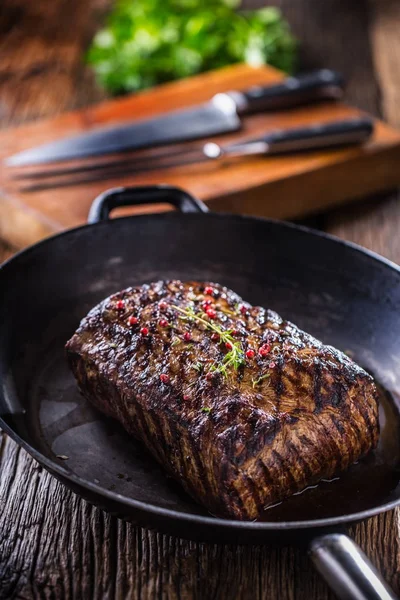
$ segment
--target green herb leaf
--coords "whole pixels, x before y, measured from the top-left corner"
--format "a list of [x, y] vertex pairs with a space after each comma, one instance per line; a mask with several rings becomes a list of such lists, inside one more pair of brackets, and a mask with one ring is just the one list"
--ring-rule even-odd
[[228, 315], [237, 316], [237, 313], [236, 313], [225, 308], [218, 307], [218, 311], [219, 310], [223, 313]]
[[199, 362], [195, 363], [192, 363], [192, 368], [199, 372], [199, 373], [203, 371], [204, 367], [203, 363]]
[[252, 382], [252, 387], [254, 388], [258, 385], [265, 379], [270, 377], [270, 373], [266, 373], [257, 379], [253, 379]]
[[297, 52], [297, 44], [279, 10], [273, 7], [250, 11], [239, 12], [241, 0], [157, 0], [119, 0], [109, 15], [106, 26], [95, 35], [86, 58], [93, 67], [100, 83], [109, 91], [116, 94], [147, 88], [166, 81], [173, 80], [243, 61], [256, 66], [267, 63], [290, 73], [294, 69]]
[[207, 407], [204, 407], [200, 410], [203, 412], [209, 414], [211, 412], [211, 408]]

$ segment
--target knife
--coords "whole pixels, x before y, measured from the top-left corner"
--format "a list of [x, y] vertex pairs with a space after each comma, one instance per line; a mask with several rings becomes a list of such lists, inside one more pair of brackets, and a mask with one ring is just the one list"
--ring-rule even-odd
[[207, 103], [186, 109], [174, 111], [152, 119], [135, 121], [116, 126], [102, 128], [77, 136], [71, 137], [23, 151], [6, 158], [4, 162], [8, 166], [21, 166], [81, 158], [157, 146], [217, 135], [238, 130], [241, 126], [240, 117], [251, 113], [291, 107], [304, 104], [320, 99], [341, 97], [343, 81], [339, 74], [327, 69], [323, 69], [294, 77], [289, 77], [277, 84], [266, 86], [255, 86], [243, 91], [232, 91], [217, 94]]

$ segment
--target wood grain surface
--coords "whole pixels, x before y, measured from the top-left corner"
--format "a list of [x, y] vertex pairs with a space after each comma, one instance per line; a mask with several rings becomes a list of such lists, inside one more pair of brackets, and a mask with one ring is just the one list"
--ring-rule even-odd
[[[52, 478], [6, 436], [0, 438], [0, 600], [13, 598], [140, 599], [250, 600], [273, 599], [308, 600], [333, 598], [302, 552], [296, 548], [270, 549], [266, 547], [245, 548], [193, 543], [137, 528], [111, 517], [81, 500]], [[101, 96], [90, 75], [81, 65], [80, 56], [108, 3], [101, 0], [35, 0], [3, 0], [0, 10], [0, 118], [4, 125], [52, 114], [97, 100]], [[349, 96], [356, 105], [400, 124], [398, 95], [400, 88], [400, 13], [398, 0], [351, 1], [343, 0], [275, 0], [274, 4], [280, 3], [302, 43], [302, 63], [307, 66], [328, 66], [342, 71], [349, 79]], [[324, 229], [370, 248], [400, 264], [400, 205], [398, 193], [393, 193], [323, 215], [317, 222]], [[353, 527], [351, 533], [399, 594], [400, 590], [399, 511], [395, 510]], [[2, 245], [0, 257], [5, 258], [13, 250]]]

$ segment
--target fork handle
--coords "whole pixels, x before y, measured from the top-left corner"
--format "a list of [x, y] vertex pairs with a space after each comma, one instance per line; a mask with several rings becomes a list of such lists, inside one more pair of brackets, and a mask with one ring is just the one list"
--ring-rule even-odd
[[359, 118], [355, 118], [323, 124], [314, 124], [302, 127], [284, 130], [273, 131], [265, 136], [263, 140], [268, 146], [267, 153], [272, 154], [290, 152], [351, 144], [357, 144], [365, 141], [371, 136], [374, 127], [372, 119], [368, 117], [363, 117]]
[[374, 126], [373, 120], [368, 117], [359, 117], [335, 122], [309, 125], [302, 127], [277, 130], [270, 132], [263, 137], [221, 147], [222, 155], [241, 156], [249, 154], [278, 154], [317, 149], [328, 148], [345, 145], [358, 144], [367, 140], [373, 132]]

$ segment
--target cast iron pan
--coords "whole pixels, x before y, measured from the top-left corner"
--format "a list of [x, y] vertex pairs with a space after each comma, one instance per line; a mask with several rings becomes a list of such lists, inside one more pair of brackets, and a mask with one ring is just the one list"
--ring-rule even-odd
[[[5, 263], [0, 270], [0, 382], [0, 426], [48, 470], [77, 493], [114, 514], [141, 525], [186, 538], [245, 544], [306, 544], [317, 567], [341, 598], [395, 598], [357, 546], [343, 533], [345, 525], [392, 508], [400, 502], [400, 396], [400, 270], [395, 265], [353, 245], [301, 227], [263, 219], [208, 213], [204, 205], [179, 189], [163, 186], [109, 190], [95, 201], [90, 214], [90, 224], [66, 232], [32, 246]], [[270, 307], [324, 341], [353, 353], [359, 363], [372, 372], [382, 385], [381, 438], [377, 451], [334, 482], [324, 483], [266, 511], [264, 522], [239, 522], [214, 518], [189, 498], [118, 424], [106, 419], [84, 402], [66, 365], [63, 346], [89, 309], [106, 296], [126, 286], [168, 278], [211, 280], [229, 286], [252, 303]], [[168, 201], [181, 211], [108, 220], [110, 210], [118, 206]]]

